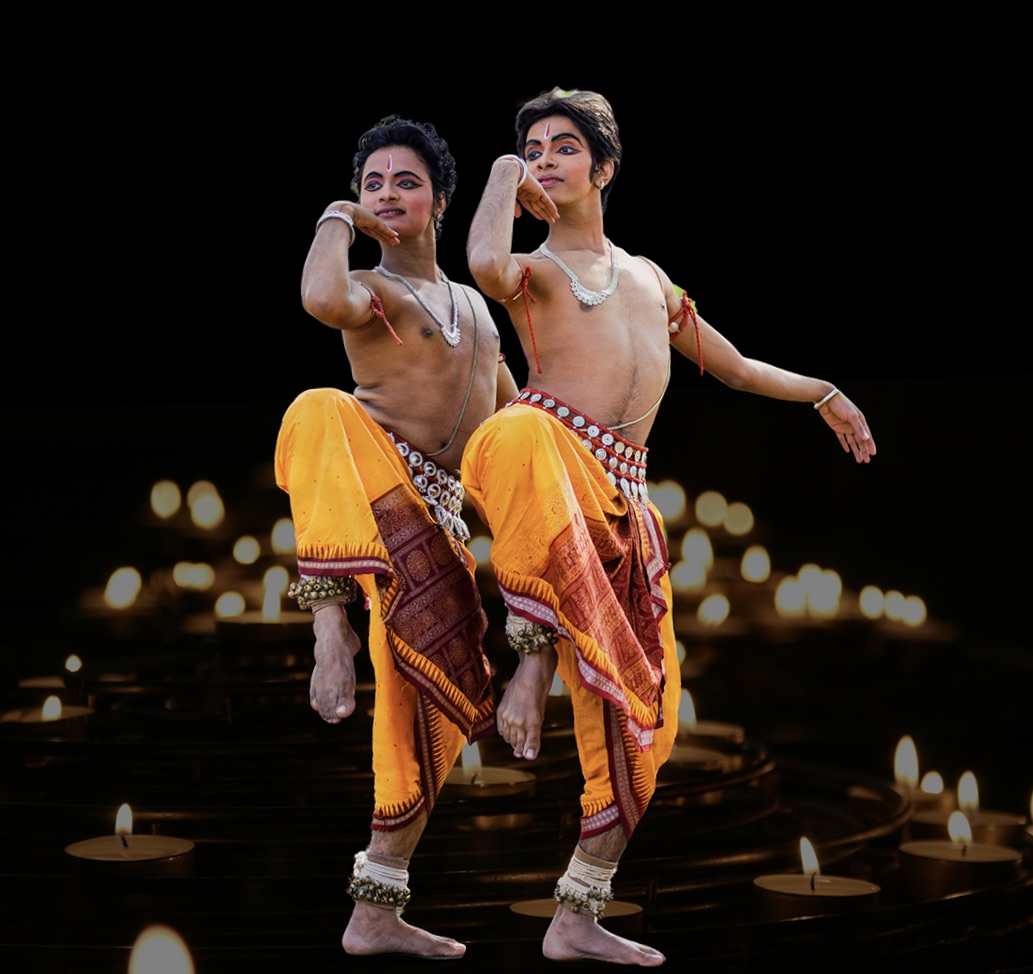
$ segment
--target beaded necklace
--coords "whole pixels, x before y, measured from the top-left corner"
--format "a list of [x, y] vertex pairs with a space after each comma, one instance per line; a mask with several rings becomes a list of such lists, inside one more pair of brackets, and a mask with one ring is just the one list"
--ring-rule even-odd
[[618, 284], [620, 269], [612, 243], [608, 242], [610, 247], [611, 275], [609, 283], [605, 289], [598, 291], [587, 289], [581, 282], [577, 275], [557, 256], [548, 247], [544, 241], [540, 246], [541, 253], [556, 264], [569, 277], [571, 291], [581, 304], [588, 306], [596, 306], [602, 304], [616, 289]]

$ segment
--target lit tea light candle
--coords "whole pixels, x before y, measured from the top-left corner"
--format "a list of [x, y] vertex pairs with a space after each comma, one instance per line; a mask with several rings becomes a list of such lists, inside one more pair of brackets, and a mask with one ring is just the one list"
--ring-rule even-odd
[[799, 874], [774, 874], [757, 877], [753, 883], [755, 905], [764, 919], [777, 920], [865, 911], [874, 909], [878, 904], [881, 888], [873, 883], [847, 877], [821, 876], [816, 853], [808, 838], [801, 837], [799, 845], [803, 873]]
[[915, 812], [925, 809], [945, 809], [949, 812], [955, 808], [955, 793], [944, 788], [942, 778], [937, 772], [926, 772], [919, 785], [919, 766], [917, 752], [913, 739], [908, 735], [904, 735], [897, 744], [894, 760], [894, 774], [898, 791], [910, 800]]
[[[464, 745], [460, 765], [453, 768], [446, 778], [443, 797], [462, 799], [513, 799], [533, 796], [535, 788], [535, 777], [533, 773], [515, 769], [482, 765], [478, 743]], [[523, 827], [530, 824], [532, 817], [529, 813], [506, 813], [476, 815], [473, 819], [474, 828], [482, 829], [497, 829]]]
[[900, 847], [900, 874], [902, 885], [907, 894], [916, 899], [938, 899], [952, 894], [1013, 881], [1021, 875], [1021, 854], [1018, 850], [1002, 846], [973, 842], [970, 824], [962, 812], [956, 811], [950, 815], [948, 823], [949, 840], [920, 840], [903, 843]]
[[40, 706], [16, 708], [0, 715], [0, 722], [8, 732], [35, 736], [64, 737], [80, 737], [85, 733], [86, 725], [93, 712], [93, 708], [83, 705], [64, 704], [57, 695], [49, 695]]
[[478, 744], [466, 744], [462, 750], [460, 766], [452, 769], [445, 782], [453, 795], [466, 797], [507, 796], [522, 794], [533, 794], [535, 777], [532, 773], [514, 769], [482, 765]]
[[[218, 635], [235, 639], [245, 639], [257, 642], [304, 641], [312, 639], [312, 613], [294, 608], [286, 610], [282, 608], [282, 600], [288, 587], [289, 575], [284, 566], [272, 566], [264, 574], [262, 584], [262, 610], [247, 610], [228, 615], [216, 614], [215, 627]], [[221, 597], [217, 605], [224, 603]]]
[[744, 730], [742, 726], [735, 724], [712, 721], [701, 721], [697, 719], [697, 714], [694, 702], [690, 692], [682, 688], [678, 714], [679, 736], [705, 738], [714, 738], [726, 740], [741, 744], [744, 740]]
[[[958, 810], [963, 813], [969, 824], [974, 842], [1005, 846], [1021, 849], [1028, 820], [1023, 816], [1000, 811], [980, 809], [978, 784], [974, 774], [967, 770], [959, 780], [957, 791]], [[914, 814], [909, 825], [909, 836], [916, 839], [925, 838], [947, 838], [950, 813], [941, 809]]]
[[122, 804], [116, 813], [115, 834], [96, 837], [70, 844], [64, 848], [67, 853], [79, 859], [100, 863], [109, 863], [118, 868], [130, 868], [148, 873], [177, 874], [188, 871], [192, 865], [194, 844], [188, 840], [162, 835], [137, 835], [132, 833], [133, 821], [132, 810], [128, 804]]

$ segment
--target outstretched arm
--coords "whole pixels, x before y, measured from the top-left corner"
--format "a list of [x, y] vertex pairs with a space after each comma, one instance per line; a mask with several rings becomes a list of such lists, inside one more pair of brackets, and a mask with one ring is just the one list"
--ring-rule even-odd
[[[731, 388], [782, 400], [812, 403], [821, 416], [835, 433], [844, 451], [852, 454], [858, 463], [868, 463], [876, 453], [876, 446], [863, 412], [830, 382], [789, 371], [759, 360], [743, 356], [734, 345], [717, 330], [697, 314], [699, 333], [698, 343], [694, 327], [687, 327], [672, 340], [672, 345], [682, 354], [705, 369]], [[681, 310], [681, 301], [669, 279], [660, 271], [671, 319]]]
[[353, 202], [337, 201], [329, 205], [317, 224], [315, 235], [303, 269], [301, 292], [303, 306], [307, 312], [328, 326], [343, 329], [358, 327], [368, 322], [372, 316], [369, 293], [351, 279], [348, 249], [360, 230], [384, 245], [392, 246], [398, 242], [397, 233], [369, 210]]
[[555, 205], [517, 156], [502, 156], [494, 162], [488, 181], [470, 227], [467, 248], [468, 263], [472, 275], [482, 292], [496, 300], [504, 300], [517, 291], [523, 270], [512, 254], [513, 218], [525, 210], [547, 222], [554, 222], [558, 215]]

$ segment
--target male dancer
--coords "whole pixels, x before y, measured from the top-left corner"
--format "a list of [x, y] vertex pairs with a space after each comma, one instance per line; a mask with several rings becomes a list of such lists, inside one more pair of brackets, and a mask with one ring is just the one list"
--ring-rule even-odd
[[[735, 389], [813, 405], [857, 462], [868, 462], [876, 449], [861, 412], [831, 384], [746, 358], [696, 312], [693, 302], [651, 261], [627, 254], [604, 235], [603, 213], [623, 152], [610, 104], [597, 92], [552, 90], [523, 105], [516, 118], [518, 154], [496, 159], [470, 231], [467, 258], [481, 291], [506, 305], [532, 371], [529, 387], [472, 435], [463, 458], [463, 477], [469, 496], [493, 535], [492, 563], [508, 608], [507, 635], [521, 659], [497, 709], [498, 728], [518, 758], [538, 755], [545, 700], [556, 670], [571, 690], [584, 783], [581, 838], [555, 892], [558, 906], [543, 943], [544, 956], [558, 960], [589, 959], [644, 966], [663, 964], [661, 952], [614, 935], [599, 925], [619, 860], [655, 789], [656, 777], [674, 742], [680, 681], [672, 621], [667, 553], [659, 514], [646, 498], [646, 442], [669, 379], [670, 345]], [[512, 254], [513, 217], [525, 210], [549, 223], [547, 240], [532, 254]]]
[[[290, 593], [314, 613], [315, 663], [310, 689], [311, 705], [327, 723], [338, 723], [355, 710], [355, 655], [361, 647], [344, 609], [361, 588], [370, 611], [369, 650], [375, 673], [373, 744], [374, 810], [370, 847], [356, 856], [349, 892], [356, 903], [341, 943], [349, 954], [405, 953], [434, 958], [462, 956], [466, 945], [409, 925], [400, 916], [409, 898], [408, 865], [440, 788], [467, 740], [474, 741], [494, 730], [489, 667], [481, 645], [486, 623], [473, 577], [474, 561], [463, 544], [469, 535], [462, 518], [463, 489], [458, 472], [463, 446], [478, 424], [518, 391], [500, 353], [500, 339], [481, 295], [449, 281], [436, 265], [436, 239], [456, 181], [454, 160], [433, 126], [390, 116], [362, 136], [355, 156], [353, 189], [360, 202], [336, 201], [320, 216], [302, 275], [302, 305], [316, 319], [340, 331], [355, 383], [354, 396], [332, 388], [304, 391], [286, 412], [276, 447], [277, 483], [290, 494], [301, 577]], [[360, 231], [381, 242], [381, 262], [371, 270], [351, 269], [348, 249]]]

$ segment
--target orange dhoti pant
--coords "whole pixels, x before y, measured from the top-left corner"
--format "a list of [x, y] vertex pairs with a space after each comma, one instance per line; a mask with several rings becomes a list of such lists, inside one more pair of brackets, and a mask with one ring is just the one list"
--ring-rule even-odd
[[576, 735], [585, 785], [582, 797], [582, 836], [596, 835], [620, 824], [629, 838], [654, 794], [658, 771], [670, 755], [676, 734], [680, 679], [672, 617], [666, 543], [660, 514], [647, 498], [645, 487], [645, 448], [631, 444], [566, 404], [535, 390], [524, 390], [520, 397], [480, 425], [464, 452], [462, 475], [467, 494], [493, 536], [491, 561], [509, 613], [557, 631], [558, 672], [572, 694]]
[[[407, 445], [374, 422], [354, 396], [335, 389], [313, 389], [300, 394], [284, 415], [276, 447], [276, 483], [289, 494], [301, 575], [353, 576], [364, 592], [370, 611], [368, 646], [376, 683], [372, 750], [374, 778], [374, 830], [400, 829], [430, 810], [464, 743], [489, 735], [494, 729], [490, 668], [482, 644], [486, 621], [474, 579], [474, 559], [460, 542], [440, 526], [414, 484], [411, 472], [424, 459], [413, 449], [404, 459], [398, 449]], [[319, 611], [338, 611], [335, 605]]]

